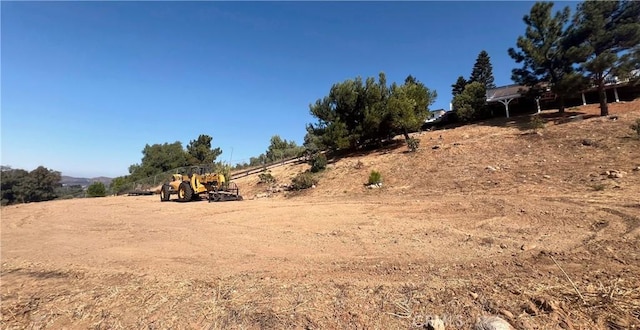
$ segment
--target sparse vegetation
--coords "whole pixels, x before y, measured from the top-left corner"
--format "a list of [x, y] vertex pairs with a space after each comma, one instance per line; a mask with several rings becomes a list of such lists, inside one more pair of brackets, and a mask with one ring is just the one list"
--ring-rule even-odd
[[635, 137], [639, 139], [640, 139], [640, 118], [639, 118], [637, 119], [636, 119], [635, 123], [631, 124], [630, 127], [635, 133], [636, 136]]
[[327, 159], [325, 154], [323, 153], [317, 153], [312, 156], [311, 161], [311, 172], [316, 173], [321, 171], [325, 169], [327, 165]]
[[419, 149], [420, 141], [419, 139], [413, 138], [409, 138], [411, 139], [407, 140], [407, 145], [410, 151], [413, 152], [417, 151]]
[[272, 175], [270, 171], [264, 171], [258, 175], [259, 179], [259, 183], [264, 183], [268, 184], [275, 183], [276, 181], [275, 177]]
[[537, 114], [532, 116], [531, 117], [529, 123], [529, 128], [535, 132], [545, 127], [545, 121]]
[[380, 172], [373, 170], [372, 172], [371, 170], [368, 180], [368, 184], [371, 185], [378, 184], [382, 183], [382, 176]]
[[300, 190], [307, 189], [312, 187], [318, 183], [318, 179], [315, 177], [309, 172], [302, 172], [304, 173], [300, 173], [293, 178], [291, 183], [290, 188], [294, 190]]

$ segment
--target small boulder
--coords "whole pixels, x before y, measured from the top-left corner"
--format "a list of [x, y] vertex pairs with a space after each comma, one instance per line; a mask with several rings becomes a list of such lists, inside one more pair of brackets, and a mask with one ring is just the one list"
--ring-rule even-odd
[[611, 170], [613, 171], [607, 171], [609, 172], [608, 177], [611, 178], [621, 178], [627, 173], [615, 170]]
[[474, 327], [475, 330], [515, 330], [515, 328], [509, 324], [506, 320], [496, 316], [484, 316], [479, 318]]
[[536, 248], [536, 245], [531, 243], [526, 243], [528, 244], [522, 244], [520, 248], [523, 251], [531, 250]]
[[498, 170], [494, 167], [492, 166], [488, 166], [487, 165], [486, 170], [492, 171], [490, 172], [494, 172]]
[[444, 321], [437, 316], [434, 317], [430, 317], [424, 325], [424, 328], [430, 330], [445, 330]]
[[595, 142], [593, 140], [587, 139], [583, 139], [582, 141], [582, 145], [587, 146], [591, 146], [595, 145]]

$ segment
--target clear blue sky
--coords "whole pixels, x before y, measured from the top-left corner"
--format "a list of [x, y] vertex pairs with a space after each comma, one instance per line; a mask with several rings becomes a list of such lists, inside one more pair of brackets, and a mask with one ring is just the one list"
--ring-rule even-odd
[[[402, 82], [409, 73], [437, 92], [439, 96], [431, 109], [449, 108], [451, 86], [459, 75], [468, 77], [479, 51], [485, 49], [491, 57], [496, 85], [511, 84], [511, 71], [516, 65], [506, 52], [526, 30], [521, 18], [529, 12], [533, 2], [239, 2], [1, 2], [1, 110], [2, 164], [30, 170], [40, 165], [74, 176], [115, 176], [127, 174], [129, 165], [140, 162], [144, 145], [180, 141], [185, 145], [200, 134], [212, 135], [214, 145], [223, 148], [222, 160], [235, 163], [264, 152], [272, 134], [302, 144], [306, 124], [315, 121], [309, 113], [309, 104], [328, 94], [331, 84], [357, 76], [368, 77], [385, 71], [388, 82]], [[556, 2], [556, 7], [569, 5], [574, 9], [576, 2]]]

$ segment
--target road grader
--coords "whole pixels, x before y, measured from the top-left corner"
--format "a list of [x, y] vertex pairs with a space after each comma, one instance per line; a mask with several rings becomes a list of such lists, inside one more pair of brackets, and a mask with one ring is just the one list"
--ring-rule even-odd
[[185, 202], [199, 200], [203, 197], [207, 198], [209, 202], [242, 200], [242, 196], [239, 193], [239, 189], [234, 182], [228, 182], [223, 174], [219, 173], [213, 173], [208, 167], [194, 166], [184, 173], [176, 173], [171, 175], [170, 181], [162, 185], [160, 193], [160, 198], [162, 202], [169, 201], [172, 194], [177, 195], [177, 202]]

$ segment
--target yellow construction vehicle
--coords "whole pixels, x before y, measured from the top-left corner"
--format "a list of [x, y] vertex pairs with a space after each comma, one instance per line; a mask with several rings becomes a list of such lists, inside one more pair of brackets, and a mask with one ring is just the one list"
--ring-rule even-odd
[[172, 194], [176, 194], [178, 202], [186, 202], [194, 200], [199, 200], [205, 195], [209, 202], [216, 201], [221, 201], [242, 200], [242, 197], [236, 184], [232, 182], [228, 182], [223, 174], [211, 172], [208, 167], [194, 166], [189, 168], [186, 172], [172, 174], [169, 182], [162, 185], [160, 194], [161, 201], [169, 201]]

